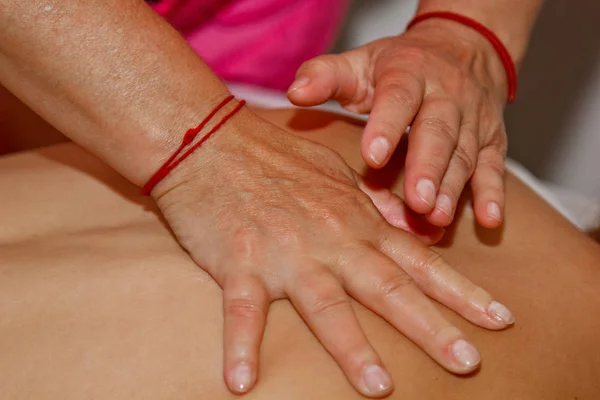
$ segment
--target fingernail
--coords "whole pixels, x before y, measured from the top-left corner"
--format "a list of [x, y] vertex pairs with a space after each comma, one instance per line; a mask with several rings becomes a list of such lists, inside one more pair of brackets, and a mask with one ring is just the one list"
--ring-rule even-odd
[[369, 156], [374, 163], [378, 165], [383, 163], [387, 157], [391, 147], [390, 142], [386, 138], [382, 137], [378, 137], [372, 141], [369, 147]]
[[431, 181], [426, 179], [422, 179], [417, 182], [416, 188], [417, 194], [421, 200], [422, 200], [430, 206], [433, 207], [434, 205], [436, 194], [436, 189], [434, 183]]
[[455, 341], [451, 348], [452, 353], [456, 362], [464, 368], [470, 369], [480, 363], [481, 358], [478, 352], [475, 347], [463, 339], [458, 339], [460, 340]]
[[239, 393], [243, 393], [247, 392], [250, 388], [251, 380], [251, 372], [250, 367], [246, 364], [239, 364], [232, 370], [231, 377], [231, 385], [234, 390]]
[[367, 394], [374, 395], [380, 394], [387, 391], [391, 388], [392, 383], [391, 379], [389, 375], [384, 369], [379, 366], [375, 365], [370, 365], [365, 368], [363, 372], [363, 381]]
[[444, 194], [438, 196], [436, 203], [436, 209], [438, 209], [445, 214], [449, 216], [453, 215], [452, 214], [452, 201], [450, 197]]
[[493, 318], [507, 325], [510, 325], [514, 323], [514, 318], [510, 310], [502, 304], [496, 301], [492, 301], [488, 307], [487, 311]]
[[304, 87], [309, 83], [310, 79], [306, 77], [300, 77], [294, 81], [288, 90], [288, 94]]
[[499, 221], [501, 221], [501, 215], [500, 208], [498, 204], [494, 202], [489, 202], [487, 206], [487, 212], [490, 217], [495, 219]]

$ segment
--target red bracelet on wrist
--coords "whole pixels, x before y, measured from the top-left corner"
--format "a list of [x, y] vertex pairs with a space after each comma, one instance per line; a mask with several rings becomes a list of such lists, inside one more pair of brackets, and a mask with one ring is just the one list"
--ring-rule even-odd
[[190, 145], [198, 134], [214, 116], [221, 109], [235, 97], [230, 95], [214, 108], [211, 112], [196, 128], [192, 128], [187, 131], [184, 136], [181, 144], [178, 148], [162, 166], [157, 170], [143, 187], [142, 192], [146, 196], [150, 194], [154, 187], [163, 179], [186, 158], [197, 149], [217, 131], [234, 115], [244, 106], [245, 101], [241, 100], [235, 108], [227, 114], [203, 137], [178, 158], [176, 158], [185, 148]]
[[451, 20], [466, 26], [475, 30], [487, 39], [493, 46], [501, 60], [506, 72], [508, 87], [508, 97], [507, 101], [509, 104], [514, 102], [516, 96], [517, 86], [517, 72], [516, 67], [507, 49], [498, 37], [489, 29], [477, 21], [457, 13], [442, 11], [436, 11], [418, 15], [408, 23], [406, 30], [410, 29], [414, 25], [427, 19], [436, 18]]

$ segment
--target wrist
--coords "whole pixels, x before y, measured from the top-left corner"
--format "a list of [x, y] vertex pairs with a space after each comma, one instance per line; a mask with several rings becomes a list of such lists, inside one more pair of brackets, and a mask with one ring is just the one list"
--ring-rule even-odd
[[[204, 91], [202, 95], [203, 102], [181, 101], [184, 96], [175, 99], [171, 102], [163, 102], [160, 107], [149, 107], [136, 113], [135, 117], [130, 115], [128, 119], [129, 123], [120, 130], [127, 133], [118, 138], [118, 148], [108, 156], [113, 160], [107, 160], [115, 169], [136, 185], [143, 186], [150, 178], [177, 149], [180, 145], [187, 131], [197, 126], [211, 111], [216, 105], [230, 94], [223, 85], [211, 91]], [[218, 121], [220, 114], [212, 119]], [[206, 129], [197, 136], [201, 137]], [[209, 124], [208, 129], [213, 125]]]
[[[244, 107], [244, 101], [233, 100], [217, 112], [206, 126], [190, 144], [185, 146], [181, 152], [175, 156], [174, 161], [169, 163], [168, 172], [160, 178], [156, 184], [149, 184], [148, 189], [154, 199], [158, 201], [167, 193], [176, 192], [176, 188], [185, 187], [192, 182], [195, 188], [201, 187], [207, 192], [211, 192], [211, 186], [216, 182], [223, 182], [228, 165], [243, 165], [243, 161], [237, 161], [237, 156], [251, 152], [255, 146], [250, 133], [263, 130], [254, 123], [257, 118], [251, 111]], [[181, 139], [177, 146], [181, 145]]]
[[542, 4], [542, 0], [507, 0], [485, 1], [461, 0], [420, 0], [417, 15], [425, 14], [430, 12], [445, 11], [456, 13], [475, 20], [490, 29], [500, 40], [509, 52], [513, 61], [518, 68], [522, 61], [526, 51], [533, 25]]

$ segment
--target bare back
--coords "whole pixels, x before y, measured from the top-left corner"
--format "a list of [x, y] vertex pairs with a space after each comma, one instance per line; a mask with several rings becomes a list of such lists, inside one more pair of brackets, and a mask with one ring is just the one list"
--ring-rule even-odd
[[[79, 147], [69, 143], [0, 157], [0, 192], [2, 197], [0, 241], [0, 386], [5, 399], [234, 399], [222, 383], [221, 290], [177, 245], [149, 199], [140, 196], [137, 189]], [[492, 332], [475, 327], [441, 306], [447, 316], [472, 339], [484, 356], [481, 371], [466, 378], [449, 374], [379, 317], [355, 303], [356, 311], [369, 339], [382, 356], [397, 384], [391, 399], [591, 399], [600, 398], [600, 352], [598, 348], [600, 320], [600, 247], [575, 229], [513, 177], [507, 177], [507, 218], [502, 232], [477, 229], [468, 201], [438, 251], [456, 268], [510, 307], [518, 320], [513, 328], [503, 332]], [[272, 305], [262, 350], [259, 385], [245, 399], [360, 399], [338, 368], [286, 300]], [[262, 111], [266, 119], [337, 150], [358, 171], [365, 171], [357, 146], [362, 126], [324, 112]], [[389, 168], [374, 178], [400, 189], [401, 178]]]

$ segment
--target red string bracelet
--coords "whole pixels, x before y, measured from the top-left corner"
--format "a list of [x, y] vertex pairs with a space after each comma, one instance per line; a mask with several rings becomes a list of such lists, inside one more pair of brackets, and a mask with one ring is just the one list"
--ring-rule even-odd
[[477, 21], [457, 13], [441, 11], [435, 11], [422, 14], [417, 16], [408, 23], [406, 31], [418, 23], [431, 18], [438, 18], [451, 20], [466, 26], [475, 30], [487, 39], [493, 46], [500, 58], [506, 72], [508, 87], [508, 97], [507, 101], [509, 104], [514, 102], [516, 96], [517, 86], [517, 72], [516, 67], [508, 51], [500, 39], [489, 29]]
[[217, 112], [235, 97], [231, 95], [226, 98], [216, 107], [211, 112], [196, 128], [189, 129], [185, 134], [181, 144], [178, 148], [162, 166], [157, 170], [143, 187], [142, 192], [145, 195], [149, 195], [156, 185], [163, 179], [186, 158], [196, 150], [218, 130], [246, 104], [245, 100], [240, 101], [236, 107], [222, 118], [220, 122], [213, 127], [209, 132], [177, 159], [176, 158], [183, 150], [186, 146], [190, 145], [198, 134]]

